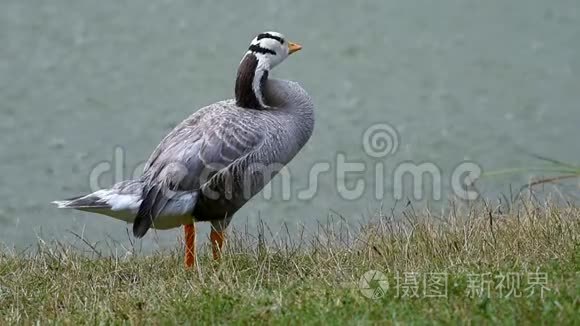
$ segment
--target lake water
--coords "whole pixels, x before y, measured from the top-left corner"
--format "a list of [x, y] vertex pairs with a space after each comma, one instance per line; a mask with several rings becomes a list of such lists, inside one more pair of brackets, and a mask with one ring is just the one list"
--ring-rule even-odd
[[[580, 162], [580, 6], [577, 0], [528, 0], [352, 1], [345, 3], [300, 0], [256, 3], [233, 1], [65, 1], [1, 0], [0, 13], [0, 242], [23, 249], [42, 239], [74, 240], [72, 233], [84, 234], [90, 241], [109, 240], [127, 244], [127, 225], [103, 216], [54, 209], [49, 202], [91, 191], [91, 176], [111, 164], [118, 178], [129, 177], [173, 126], [200, 107], [232, 96], [236, 66], [255, 33], [276, 29], [305, 48], [273, 71], [275, 77], [300, 81], [316, 103], [316, 129], [309, 143], [290, 165], [292, 195], [289, 201], [274, 190], [271, 200], [259, 195], [238, 213], [234, 224], [254, 226], [259, 217], [275, 228], [281, 224], [314, 226], [331, 214], [340, 214], [352, 222], [394, 204], [393, 173], [400, 162], [430, 163], [442, 173], [443, 200], [454, 168], [468, 159], [487, 171], [511, 167], [530, 167], [538, 164], [525, 150], [570, 162]], [[374, 158], [362, 144], [366, 128], [382, 122], [397, 132], [392, 152]], [[177, 231], [150, 232], [143, 243], [144, 247], [174, 246]], [[507, 184], [521, 185], [526, 176], [481, 181], [491, 194], [507, 190]], [[296, 193], [308, 187], [311, 167], [326, 165], [330, 171], [318, 175], [314, 195], [300, 200]], [[337, 177], [340, 160], [365, 163], [365, 171]], [[343, 183], [352, 188], [358, 179], [365, 182], [362, 195], [352, 200], [345, 198]], [[99, 178], [102, 187], [112, 183], [113, 172]], [[377, 195], [376, 180], [385, 180], [382, 194]], [[384, 175], [377, 175], [375, 168], [382, 163]]]

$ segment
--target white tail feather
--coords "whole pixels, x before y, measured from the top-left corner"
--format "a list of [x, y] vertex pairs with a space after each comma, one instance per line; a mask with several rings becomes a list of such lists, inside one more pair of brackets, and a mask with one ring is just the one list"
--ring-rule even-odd
[[[131, 187], [130, 193], [126, 187], [128, 182], [122, 184], [117, 184], [113, 188], [100, 190], [87, 195], [68, 200], [53, 201], [52, 203], [63, 209], [74, 209], [106, 215], [132, 224], [134, 220], [142, 200], [141, 195], [141, 187]], [[175, 195], [167, 204], [161, 213], [154, 222], [153, 228], [162, 229], [174, 228], [192, 222], [192, 212], [197, 200], [197, 192], [180, 192]]]

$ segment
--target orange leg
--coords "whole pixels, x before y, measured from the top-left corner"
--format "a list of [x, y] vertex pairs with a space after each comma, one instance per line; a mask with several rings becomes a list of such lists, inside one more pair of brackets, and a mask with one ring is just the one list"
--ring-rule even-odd
[[212, 251], [214, 260], [219, 260], [221, 257], [222, 249], [224, 244], [225, 236], [225, 232], [221, 231], [217, 231], [212, 228], [211, 232], [210, 233], [210, 240], [212, 244]]
[[195, 243], [195, 237], [196, 235], [195, 230], [195, 226], [192, 222], [192, 224], [184, 225], [185, 239], [185, 267], [192, 267], [195, 263], [195, 256], [196, 252]]

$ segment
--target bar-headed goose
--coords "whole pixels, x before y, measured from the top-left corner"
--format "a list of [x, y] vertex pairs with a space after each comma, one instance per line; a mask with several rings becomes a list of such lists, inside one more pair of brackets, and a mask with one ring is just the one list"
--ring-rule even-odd
[[224, 232], [236, 211], [264, 187], [277, 172], [295, 156], [311, 136], [314, 123], [313, 104], [307, 92], [296, 82], [269, 78], [270, 71], [291, 54], [301, 49], [300, 45], [287, 41], [282, 34], [275, 32], [264, 32], [254, 38], [240, 63], [235, 84], [235, 99], [221, 101], [200, 109], [178, 125], [164, 138], [151, 155], [140, 178], [121, 182], [110, 188], [67, 200], [53, 202], [61, 208], [70, 208], [107, 215], [133, 224], [133, 232], [136, 237], [143, 237], [150, 228], [167, 229], [185, 225], [186, 253], [185, 264], [191, 267], [195, 262], [195, 231], [194, 222], [209, 221], [213, 225], [210, 235], [214, 258], [220, 257], [224, 239]]

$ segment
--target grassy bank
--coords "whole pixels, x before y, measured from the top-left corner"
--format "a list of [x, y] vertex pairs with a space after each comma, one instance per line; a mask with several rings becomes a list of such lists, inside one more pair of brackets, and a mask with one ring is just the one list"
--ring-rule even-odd
[[[433, 322], [438, 323], [474, 321], [491, 323], [556, 322], [571, 324], [580, 308], [580, 209], [521, 202], [506, 213], [483, 204], [472, 207], [453, 207], [438, 216], [427, 212], [419, 213], [410, 208], [396, 218], [389, 216], [376, 217], [357, 228], [347, 228], [342, 221], [328, 223], [306, 237], [287, 239], [264, 237], [255, 238], [241, 232], [232, 232], [223, 260], [220, 264], [211, 262], [207, 248], [202, 248], [197, 270], [185, 270], [182, 266], [181, 250], [126, 258], [99, 258], [82, 255], [65, 244], [42, 245], [39, 252], [24, 254], [4, 251], [0, 256], [0, 324], [20, 322], [115, 322], [148, 323], [180, 322], [209, 323], [296, 322], [322, 324], [347, 321], [368, 322]], [[363, 274], [371, 281], [361, 283]]]

